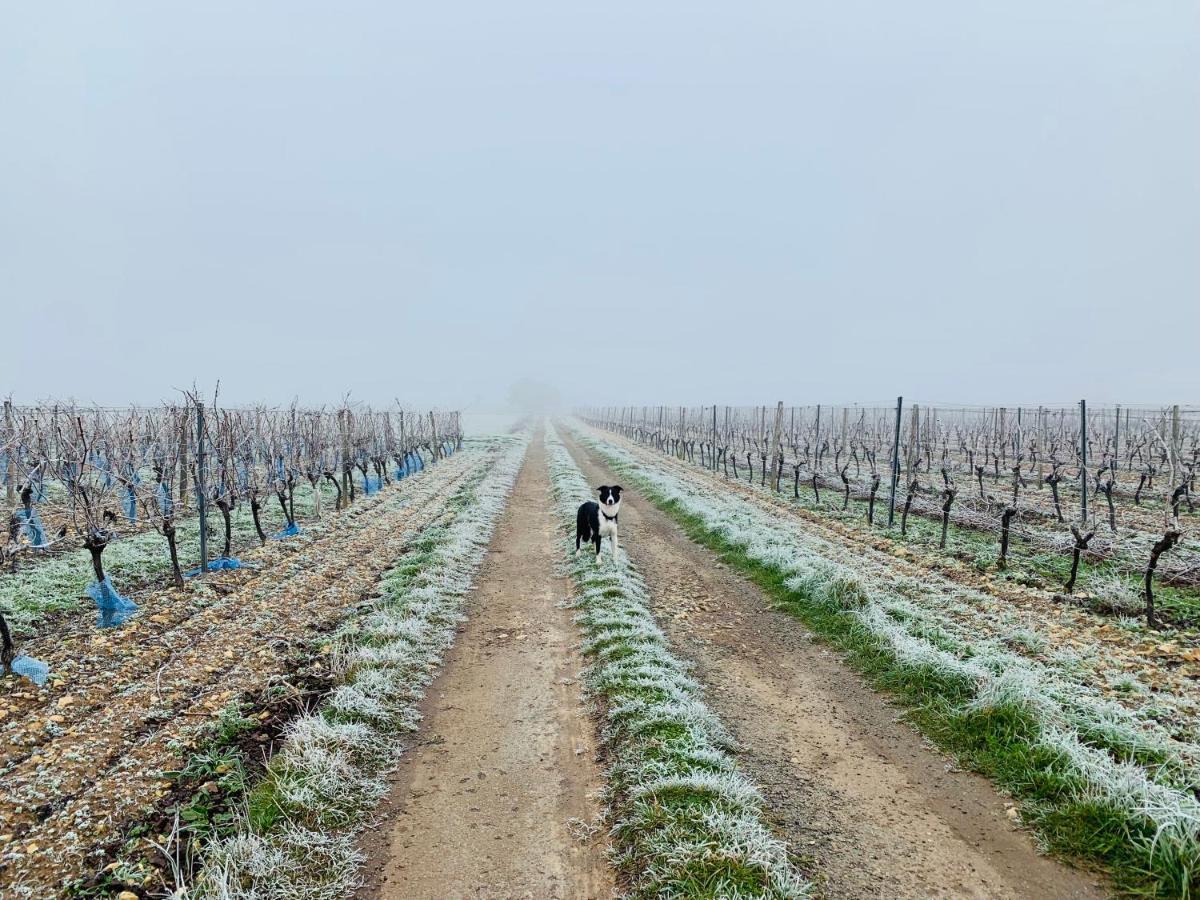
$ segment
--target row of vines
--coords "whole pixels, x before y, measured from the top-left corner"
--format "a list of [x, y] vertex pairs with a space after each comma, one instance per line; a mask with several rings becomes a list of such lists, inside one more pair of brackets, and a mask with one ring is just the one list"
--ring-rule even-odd
[[[457, 412], [418, 411], [398, 406], [383, 411], [348, 402], [336, 408], [302, 406], [233, 408], [187, 393], [177, 402], [149, 408], [98, 408], [57, 401], [24, 406], [5, 401], [0, 426], [0, 482], [4, 487], [4, 533], [0, 541], [0, 567], [8, 574], [86, 549], [94, 580], [85, 590], [101, 612], [101, 625], [118, 624], [132, 607], [106, 572], [106, 551], [122, 538], [158, 532], [173, 582], [180, 587], [186, 577], [215, 569], [237, 567], [233, 546], [235, 512], [248, 506], [258, 542], [298, 534], [302, 516], [321, 517], [325, 503], [340, 509], [456, 450], [463, 440]], [[179, 551], [183, 543], [200, 545], [199, 567], [189, 573]], [[15, 656], [8, 623], [0, 618], [6, 671]], [[264, 505], [276, 504], [281, 515], [270, 518], [283, 527], [268, 534]], [[308, 498], [298, 514], [297, 490]]]
[[995, 567], [1004, 570], [1016, 539], [1032, 553], [1069, 555], [1072, 564], [1061, 589], [1068, 595], [1074, 592], [1081, 559], [1105, 562], [1143, 577], [1144, 615], [1155, 624], [1153, 581], [1156, 571], [1169, 585], [1200, 586], [1200, 551], [1184, 542], [1186, 526], [1195, 515], [1195, 479], [1200, 460], [1200, 411], [1194, 408], [1050, 407], [950, 408], [899, 404], [895, 407], [785, 407], [782, 402], [773, 407], [602, 407], [579, 411], [587, 421], [682, 459], [800, 498], [802, 489], [811, 501], [848, 510], [852, 499], [863, 503], [867, 525], [894, 524], [905, 534], [914, 515], [942, 522], [940, 545], [944, 550], [950, 525], [997, 535]]

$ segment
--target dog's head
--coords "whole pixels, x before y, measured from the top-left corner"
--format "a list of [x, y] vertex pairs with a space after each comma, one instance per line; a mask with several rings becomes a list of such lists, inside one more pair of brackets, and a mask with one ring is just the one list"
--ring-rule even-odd
[[599, 500], [602, 508], [606, 513], [610, 515], [614, 514], [619, 507], [622, 489], [620, 485], [614, 486], [609, 486], [605, 485], [598, 488]]

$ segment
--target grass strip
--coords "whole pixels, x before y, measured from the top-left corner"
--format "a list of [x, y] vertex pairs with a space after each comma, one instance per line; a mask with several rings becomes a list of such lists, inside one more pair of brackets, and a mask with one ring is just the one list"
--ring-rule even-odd
[[[615, 845], [614, 860], [631, 897], [793, 898], [806, 895], [807, 886], [790, 861], [786, 846], [764, 825], [761, 798], [754, 784], [736, 769], [731, 738], [701, 697], [701, 690], [669, 648], [666, 637], [653, 620], [646, 586], [626, 556], [598, 563], [591, 553], [575, 556], [572, 542], [565, 536], [560, 542], [578, 591], [576, 620], [584, 634], [583, 651], [590, 660], [585, 677], [588, 693], [605, 711], [601, 737], [608, 761], [606, 811]], [[592, 494], [579, 470], [551, 428], [547, 431], [546, 446], [557, 511], [566, 527], [574, 522], [576, 508]]]

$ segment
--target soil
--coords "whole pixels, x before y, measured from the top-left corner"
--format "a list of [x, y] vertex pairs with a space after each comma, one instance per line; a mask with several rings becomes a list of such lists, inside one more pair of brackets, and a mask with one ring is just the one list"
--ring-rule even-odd
[[[797, 620], [773, 608], [764, 593], [686, 537], [670, 518], [626, 491], [621, 511], [622, 545], [645, 578], [659, 619], [678, 654], [693, 661], [710, 705], [740, 741], [739, 762], [763, 790], [770, 818], [818, 885], [818, 893], [827, 898], [921, 897], [1034, 898], [1100, 898], [1108, 895], [1100, 878], [1038, 854], [1028, 833], [1021, 829], [1015, 808], [983, 778], [958, 770], [897, 717], [899, 712], [811, 636]], [[613, 473], [560, 431], [586, 476], [595, 484], [613, 483]]]
[[149, 819], [170, 794], [169, 770], [178, 768], [183, 748], [230, 702], [296, 673], [297, 651], [307, 651], [315, 674], [323, 668], [315, 644], [373, 590], [379, 576], [404, 552], [414, 536], [441, 515], [460, 481], [485, 461], [477, 452], [463, 452], [316, 525], [303, 538], [277, 542], [245, 556], [262, 567], [208, 576], [205, 590], [167, 591], [143, 599], [138, 616], [119, 629], [96, 631], [94, 611], [82, 613], [23, 645], [22, 650], [49, 663], [52, 681], [40, 689], [21, 679], [3, 679], [6, 692], [0, 696], [0, 897], [8, 885], [20, 885], [34, 896], [52, 896], [65, 881], [90, 873], [133, 824]]
[[466, 623], [423, 705], [422, 739], [402, 760], [378, 824], [361, 842], [368, 856], [367, 879], [358, 898], [442, 898], [449, 897], [592, 898], [613, 896], [613, 880], [605, 861], [605, 845], [593, 834], [602, 779], [592, 723], [581, 699], [578, 675], [583, 665], [570, 612], [559, 605], [571, 592], [569, 580], [556, 573], [553, 506], [541, 435], [535, 436], [472, 593]]

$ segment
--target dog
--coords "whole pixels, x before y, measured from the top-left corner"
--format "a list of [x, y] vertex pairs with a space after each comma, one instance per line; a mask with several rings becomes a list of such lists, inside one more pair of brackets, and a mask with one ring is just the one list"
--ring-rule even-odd
[[600, 502], [588, 501], [579, 506], [577, 514], [576, 553], [579, 552], [583, 543], [594, 543], [597, 561], [601, 555], [602, 539], [608, 537], [611, 541], [612, 556], [615, 562], [618, 552], [618, 518], [622, 489], [620, 485], [612, 486], [605, 485], [598, 488]]

